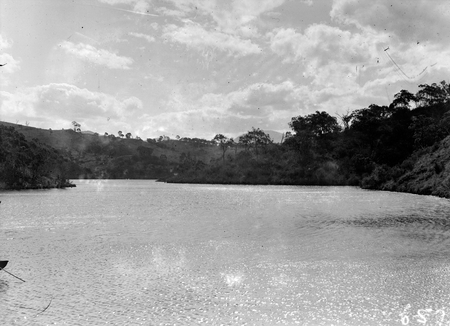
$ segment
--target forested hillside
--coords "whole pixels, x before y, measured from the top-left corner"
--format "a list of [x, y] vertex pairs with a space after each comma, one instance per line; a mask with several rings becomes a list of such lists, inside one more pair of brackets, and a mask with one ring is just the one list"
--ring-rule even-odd
[[28, 140], [21, 134], [16, 131], [13, 127], [7, 127], [0, 125], [0, 189], [19, 189], [42, 188], [57, 188], [74, 186], [67, 181], [67, 171], [71, 169], [72, 163], [66, 159], [56, 150], [36, 139]]
[[[172, 140], [167, 137], [161, 137], [157, 140], [153, 139], [143, 140], [138, 138], [124, 137], [117, 137], [113, 135], [101, 135], [94, 133], [82, 133], [71, 129], [65, 130], [47, 130], [4, 122], [0, 122], [3, 130], [13, 130], [23, 142], [39, 142], [59, 154], [65, 160], [64, 175], [70, 179], [88, 178], [119, 179], [163, 179], [172, 175], [186, 158], [204, 162], [213, 161], [220, 156], [220, 151], [213, 142], [196, 138], [181, 138], [177, 140]], [[9, 159], [13, 156], [16, 151], [22, 151], [28, 155], [35, 155], [27, 149], [21, 148], [20, 142], [12, 142], [16, 145], [1, 146], [3, 155]]]
[[180, 167], [180, 173], [170, 178], [169, 182], [232, 183], [253, 184], [330, 185], [358, 185], [365, 188], [401, 191], [450, 197], [450, 154], [449, 150], [450, 120], [450, 86], [444, 81], [438, 84], [419, 85], [419, 90], [415, 95], [406, 90], [397, 93], [393, 102], [388, 106], [372, 105], [334, 118], [325, 112], [316, 112], [310, 115], [293, 117], [289, 124], [292, 132], [286, 134], [283, 144], [274, 144], [266, 134], [257, 128], [240, 137], [238, 144], [224, 137], [218, 140], [223, 150], [223, 160], [205, 166], [191, 160]]

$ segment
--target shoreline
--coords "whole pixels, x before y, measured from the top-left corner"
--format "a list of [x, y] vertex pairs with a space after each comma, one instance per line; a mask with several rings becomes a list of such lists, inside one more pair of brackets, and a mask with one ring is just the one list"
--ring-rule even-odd
[[[162, 178], [158, 179], [128, 179], [131, 180], [153, 180], [157, 182], [161, 182], [171, 184], [193, 184], [216, 185], [231, 185], [254, 186], [308, 186], [312, 187], [316, 186], [327, 187], [355, 187], [366, 190], [383, 191], [413, 194], [423, 196], [431, 196], [441, 198], [450, 199], [450, 191], [443, 193], [444, 192], [435, 193], [430, 189], [425, 189], [428, 191], [418, 190], [417, 188], [411, 189], [405, 189], [405, 187], [393, 187], [392, 184], [389, 186], [384, 185], [378, 188], [374, 187], [366, 187], [359, 185], [354, 185], [346, 183], [293, 183], [285, 182], [287, 183], [255, 182], [219, 182], [203, 180], [191, 180], [187, 181], [179, 180], [173, 180]], [[21, 186], [5, 187], [4, 185], [0, 185], [0, 191], [9, 190], [33, 190], [74, 188], [78, 186], [71, 182], [67, 182], [59, 185], [31, 185]], [[95, 180], [125, 180], [120, 178], [121, 179], [92, 179]]]
[[345, 183], [327, 184], [311, 183], [307, 184], [305, 183], [301, 184], [297, 183], [257, 183], [219, 182], [185, 181], [179, 180], [175, 181], [169, 180], [157, 180], [161, 182], [179, 184], [190, 184], [221, 185], [251, 185], [260, 186], [264, 185], [273, 186], [310, 186], [335, 187], [355, 187], [366, 190], [380, 191], [384, 191], [398, 193], [402, 193], [418, 195], [423, 196], [431, 196], [435, 197], [440, 198], [450, 199], [450, 191], [445, 193], [441, 192], [435, 193], [429, 189], [426, 191], [417, 190], [417, 188], [409, 190], [401, 189], [394, 187], [389, 187], [383, 186], [378, 188], [366, 187], [360, 185], [344, 184]]
[[17, 185], [9, 187], [5, 186], [0, 186], [0, 190], [4, 191], [13, 190], [18, 190], [16, 191], [25, 190], [33, 190], [54, 189], [60, 189], [73, 188], [77, 185], [72, 183], [68, 182], [64, 184], [54, 185], [45, 185], [45, 186], [41, 184], [35, 185]]

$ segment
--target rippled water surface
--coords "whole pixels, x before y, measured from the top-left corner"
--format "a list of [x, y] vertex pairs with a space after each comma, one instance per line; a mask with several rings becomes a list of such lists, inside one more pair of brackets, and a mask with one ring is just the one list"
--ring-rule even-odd
[[450, 325], [450, 200], [431, 197], [384, 192], [375, 192], [345, 187], [232, 186], [167, 184], [150, 181], [78, 181], [75, 189], [60, 190], [0, 192], [0, 260], [10, 260], [7, 270], [27, 281], [23, 282], [0, 271], [0, 325], [296, 325]]

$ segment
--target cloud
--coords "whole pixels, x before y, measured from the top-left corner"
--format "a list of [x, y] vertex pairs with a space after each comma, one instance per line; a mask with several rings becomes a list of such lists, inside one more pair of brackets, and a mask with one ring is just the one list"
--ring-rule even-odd
[[7, 49], [12, 47], [13, 43], [5, 38], [0, 34], [0, 51], [3, 53], [0, 53], [0, 62], [3, 66], [0, 67], [0, 73], [2, 74], [2, 78], [0, 78], [0, 86], [6, 86], [10, 84], [9, 76], [5, 76], [12, 74], [20, 69], [20, 61], [15, 59], [13, 56], [6, 52], [3, 52]]
[[213, 19], [220, 31], [229, 34], [245, 36], [245, 32], [250, 37], [250, 29], [252, 29], [252, 35], [257, 36], [256, 27], [251, 25], [261, 14], [275, 9], [283, 4], [286, 0], [250, 0], [228, 1], [196, 0], [169, 0], [178, 10], [187, 13], [194, 13], [209, 16]]
[[105, 66], [111, 69], [130, 69], [130, 65], [134, 62], [131, 58], [126, 57], [122, 57], [103, 49], [98, 49], [91, 45], [82, 43], [75, 44], [68, 41], [64, 41], [58, 45], [68, 53], [73, 55], [83, 60], [99, 65]]
[[133, 4], [137, 1], [135, 0], [98, 0], [99, 2], [108, 4], [112, 5], [119, 4]]
[[0, 34], [0, 50], [2, 51], [6, 49], [11, 47], [12, 46], [12, 42], [8, 40], [5, 38]]
[[266, 109], [267, 114], [272, 111], [286, 110], [286, 108], [292, 108], [297, 100], [295, 97], [296, 86], [290, 81], [285, 81], [279, 84], [265, 83], [258, 83], [250, 85], [243, 89], [229, 93], [227, 97], [231, 110], [238, 112], [243, 115], [248, 115], [251, 113], [259, 115], [262, 113], [261, 108]]
[[163, 16], [171, 16], [175, 17], [182, 18], [186, 16], [186, 12], [181, 10], [171, 9], [162, 6], [155, 9], [157, 13]]
[[[5, 65], [0, 67], [2, 73], [11, 74], [19, 70], [20, 68], [20, 63], [18, 60], [14, 59], [14, 57], [7, 53], [1, 53], [0, 56], [0, 64], [4, 64]], [[0, 85], [5, 85], [9, 83], [7, 80], [0, 80]]]
[[323, 24], [310, 25], [302, 34], [291, 28], [284, 29], [284, 28], [277, 29], [267, 34], [270, 40], [270, 46], [273, 52], [284, 58], [284, 62], [300, 62], [315, 69], [338, 62], [339, 63], [360, 64], [368, 62], [378, 56], [378, 52], [383, 48], [387, 41], [387, 36], [382, 34], [358, 33], [354, 33], [334, 27]]
[[133, 6], [133, 10], [137, 13], [147, 13], [150, 7], [150, 5], [151, 1], [143, 0], [99, 0], [99, 2], [109, 4], [109, 5], [126, 4], [132, 6]]
[[[372, 103], [384, 104], [388, 101], [385, 89], [391, 83], [396, 86], [396, 78], [379, 79], [377, 83], [366, 83], [363, 88], [351, 78], [343, 78], [339, 76], [341, 72], [346, 70], [345, 66], [336, 66], [338, 77], [328, 77], [339, 82], [303, 85], [288, 80], [278, 83], [254, 83], [235, 91], [227, 93], [207, 93], [197, 100], [189, 101], [182, 97], [178, 97], [179, 105], [172, 101], [164, 103], [165, 112], [148, 119], [148, 131], [155, 130], [161, 134], [178, 134], [186, 136], [200, 135], [202, 137], [211, 138], [217, 133], [222, 133], [234, 137], [255, 127], [271, 130], [288, 130], [288, 123], [292, 117], [310, 114], [316, 111], [326, 111], [333, 115], [360, 108], [365, 107]], [[399, 87], [392, 87], [388, 90], [392, 93], [400, 91]], [[177, 106], [174, 111], [171, 106]]]
[[172, 24], [165, 27], [162, 37], [167, 38], [174, 42], [184, 44], [189, 47], [200, 51], [209, 49], [222, 51], [227, 53], [236, 57], [261, 53], [261, 48], [256, 44], [247, 39], [243, 39], [237, 36], [232, 35], [216, 31], [208, 31], [200, 25], [187, 20], [183, 28]]
[[130, 32], [129, 35], [139, 38], [142, 38], [146, 40], [151, 43], [155, 41], [155, 38], [153, 36], [141, 33], [138, 33]]
[[[420, 33], [435, 34], [450, 24], [447, 18], [449, 10], [440, 9], [441, 13], [435, 15], [436, 21], [432, 22], [436, 8], [427, 9], [424, 1], [409, 3], [395, 3], [384, 1], [365, 1], [335, 0], [331, 14], [335, 22], [343, 23], [339, 27], [322, 24], [314, 24], [301, 31], [290, 28], [279, 28], [267, 33], [271, 50], [283, 59], [284, 63], [297, 63], [303, 67], [305, 76], [312, 78], [312, 82], [309, 86], [310, 90], [320, 92], [319, 88], [328, 89], [328, 93], [350, 105], [350, 100], [354, 95], [354, 103], [360, 103], [363, 98], [371, 102], [377, 98], [386, 103], [388, 89], [397, 84], [407, 82], [411, 84], [408, 88], [413, 87], [419, 82], [432, 79], [432, 74], [438, 69], [450, 71], [450, 63], [445, 58], [450, 55], [450, 48], [448, 44], [431, 36], [422, 42], [418, 40]], [[372, 88], [366, 89], [364, 84], [379, 81], [380, 90], [375, 97]], [[420, 9], [423, 13], [419, 13], [411, 8]], [[330, 100], [325, 99], [325, 104]]]
[[54, 83], [50, 84], [27, 88], [17, 90], [15, 93], [0, 91], [0, 112], [2, 119], [12, 121], [31, 121], [33, 126], [45, 128], [52, 127], [59, 124], [62, 128], [69, 125], [71, 121], [76, 120], [86, 127], [90, 128], [97, 132], [101, 128], [106, 128], [109, 120], [119, 125], [127, 125], [126, 120], [135, 115], [140, 113], [143, 106], [141, 100], [133, 96], [122, 99], [118, 99], [108, 94], [97, 92], [93, 92], [83, 88], [79, 88], [73, 85], [61, 83], [59, 84]]
[[[387, 33], [376, 33], [372, 30], [352, 31], [322, 24], [315, 24], [306, 28], [302, 33], [290, 28], [277, 29], [267, 34], [272, 51], [281, 57], [285, 63], [299, 63], [304, 69], [304, 76], [311, 78], [311, 83], [307, 86], [308, 92], [302, 99], [302, 105], [306, 111], [315, 110], [334, 110], [338, 112], [358, 108], [365, 99], [369, 105], [376, 98], [386, 101], [386, 94], [374, 96], [371, 89], [365, 89], [364, 85], [372, 80], [379, 79], [385, 79], [381, 89], [402, 77], [397, 74], [396, 69], [384, 51], [390, 39]], [[422, 60], [415, 56], [409, 56], [410, 63], [417, 65]], [[399, 55], [398, 61], [404, 63], [403, 59]], [[410, 67], [419, 73], [418, 68]], [[405, 68], [411, 66], [405, 64]]]
[[444, 43], [448, 44], [450, 37], [447, 32], [450, 28], [450, 9], [449, 4], [445, 1], [435, 1], [431, 2], [427, 0], [402, 1], [378, 0], [334, 0], [332, 9], [330, 13], [333, 20], [346, 24], [352, 24], [362, 29], [369, 28], [378, 31], [392, 33], [399, 37], [404, 42], [431, 42]]
[[190, 100], [178, 94], [178, 100], [182, 105], [172, 101], [163, 102], [165, 112], [153, 117], [148, 117], [147, 128], [141, 132], [156, 131], [161, 134], [191, 136], [198, 135], [202, 137], [211, 138], [217, 133], [223, 133], [233, 137], [250, 130], [252, 126], [267, 129], [284, 130], [288, 128], [287, 124], [293, 115], [299, 115], [299, 100], [306, 91], [305, 87], [296, 85], [289, 80], [278, 84], [266, 83], [257, 83], [229, 93], [208, 93], [197, 99]]
[[212, 13], [214, 18], [220, 27], [224, 30], [230, 31], [237, 28], [248, 24], [258, 18], [261, 14], [272, 10], [282, 5], [286, 0], [243, 0], [241, 1], [233, 1], [231, 5], [231, 10], [225, 10]]

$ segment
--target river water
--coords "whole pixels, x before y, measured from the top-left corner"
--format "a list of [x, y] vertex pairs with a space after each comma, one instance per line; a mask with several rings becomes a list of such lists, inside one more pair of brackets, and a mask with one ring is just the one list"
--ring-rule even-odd
[[27, 281], [25, 283], [0, 270], [0, 325], [10, 325], [317, 325], [450, 325], [450, 200], [398, 193], [367, 191], [351, 187], [316, 187], [165, 184], [152, 181], [80, 181], [76, 188], [64, 190], [14, 191], [0, 193], [0, 260], [10, 260], [6, 270]]

